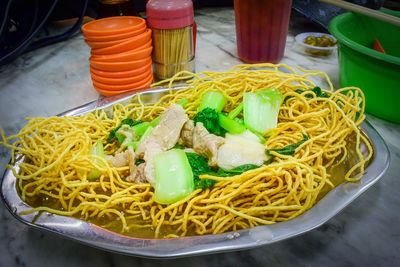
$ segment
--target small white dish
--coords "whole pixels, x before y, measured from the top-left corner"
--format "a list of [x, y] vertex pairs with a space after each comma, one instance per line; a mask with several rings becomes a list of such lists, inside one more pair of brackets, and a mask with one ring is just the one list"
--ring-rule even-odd
[[327, 56], [331, 54], [336, 48], [337, 50], [337, 45], [326, 47], [315, 46], [304, 43], [307, 37], [311, 36], [318, 37], [326, 36], [332, 38], [336, 43], [336, 38], [331, 35], [326, 33], [310, 32], [307, 32], [299, 34], [295, 37], [296, 42], [302, 51], [313, 56]]

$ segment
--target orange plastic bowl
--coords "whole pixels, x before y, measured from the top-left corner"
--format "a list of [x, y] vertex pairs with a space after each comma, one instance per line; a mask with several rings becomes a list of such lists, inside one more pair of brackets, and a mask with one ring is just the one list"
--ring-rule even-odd
[[150, 62], [143, 66], [138, 68], [126, 71], [105, 71], [94, 68], [96, 67], [90, 66], [90, 71], [95, 74], [99, 76], [110, 78], [127, 78], [131, 77], [136, 76], [151, 69], [151, 59]]
[[91, 49], [91, 56], [110, 56], [127, 52], [136, 51], [144, 49], [152, 46], [152, 39], [150, 39], [144, 44], [136, 48], [128, 50], [129, 51], [115, 53], [111, 54], [98, 54], [95, 52], [92, 51], [97, 49]]
[[[136, 37], [137, 35], [123, 39], [107, 41], [93, 41], [86, 39], [85, 40], [86, 43], [93, 49], [100, 48], [104, 48], [119, 44], [123, 42], [125, 42], [131, 40], [131, 39]], [[141, 32], [144, 33], [144, 32], [145, 31]]]
[[141, 81], [146, 79], [150, 74], [152, 72], [150, 68], [148, 70], [144, 72], [134, 76], [125, 78], [111, 78], [100, 76], [96, 74], [92, 71], [90, 72], [91, 74], [92, 80], [94, 80], [97, 82], [105, 84], [114, 85], [124, 85], [133, 83]]
[[140, 50], [136, 49], [129, 51], [115, 54], [105, 55], [94, 55], [89, 58], [89, 59], [106, 62], [121, 62], [137, 60], [149, 57], [151, 56], [152, 48], [151, 46]]
[[105, 90], [98, 88], [95, 86], [93, 87], [101, 94], [105, 96], [111, 96], [116, 95], [127, 92], [131, 91], [133, 90], [127, 90], [115, 91], [111, 91]]
[[94, 55], [103, 55], [119, 53], [125, 52], [139, 47], [145, 44], [150, 40], [151, 40], [151, 29], [148, 29], [143, 33], [133, 37], [128, 40], [108, 47], [102, 48], [96, 48], [91, 50], [91, 54]]
[[[101, 48], [109, 47], [120, 43], [126, 41], [130, 39], [128, 38], [126, 39], [117, 40], [109, 41], [92, 41], [85, 39], [85, 41], [92, 49]], [[133, 38], [132, 36], [131, 38]]]
[[108, 36], [114, 34], [119, 34], [133, 31], [141, 29], [146, 27], [146, 23], [144, 19], [139, 17], [133, 16], [119, 16], [117, 17], [112, 17], [104, 18], [92, 21], [87, 23], [81, 27], [82, 31], [84, 32], [86, 36], [90, 37], [91, 36]]
[[153, 81], [153, 74], [151, 73], [145, 79], [138, 82], [128, 84], [124, 85], [113, 85], [105, 84], [98, 82], [93, 79], [92, 78], [93, 85], [97, 90], [99, 89], [103, 91], [121, 92], [128, 91], [136, 89], [138, 89], [146, 87]]
[[147, 57], [142, 59], [132, 61], [118, 62], [105, 62], [98, 60], [96, 60], [89, 58], [90, 65], [100, 70], [109, 71], [126, 71], [138, 68], [143, 66], [151, 62], [151, 57]]
[[152, 45], [152, 39], [150, 38], [147, 42], [138, 47], [132, 50], [139, 50], [153, 46]]
[[146, 29], [146, 27], [144, 27], [137, 30], [125, 32], [124, 33], [107, 35], [102, 36], [92, 35], [84, 33], [83, 34], [86, 40], [91, 41], [98, 42], [102, 42], [120, 40], [129, 38], [143, 33]]

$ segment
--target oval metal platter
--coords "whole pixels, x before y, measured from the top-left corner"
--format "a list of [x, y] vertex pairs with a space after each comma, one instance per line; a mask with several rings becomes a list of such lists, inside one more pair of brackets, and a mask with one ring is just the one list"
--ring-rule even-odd
[[[305, 213], [289, 221], [281, 222], [271, 225], [260, 226], [235, 232], [213, 235], [193, 236], [169, 239], [147, 239], [130, 237], [115, 233], [93, 224], [77, 219], [48, 213], [20, 215], [20, 212], [33, 208], [21, 200], [16, 189], [16, 178], [8, 168], [5, 172], [1, 184], [1, 196], [8, 210], [20, 221], [32, 227], [52, 232], [87, 245], [124, 254], [138, 256], [156, 258], [170, 258], [215, 253], [252, 248], [269, 244], [293, 237], [314, 229], [320, 226], [337, 214], [382, 177], [389, 165], [390, 156], [387, 146], [382, 138], [366, 120], [360, 127], [372, 142], [374, 147], [374, 158], [366, 170], [362, 179], [356, 183], [342, 183], [324, 197], [311, 209]], [[59, 114], [59, 116], [76, 116], [100, 109], [111, 108], [114, 103], [129, 103], [133, 93], [121, 95], [100, 99], [69, 111]], [[169, 90], [166, 88], [159, 88], [155, 89], [144, 89], [134, 93], [140, 93], [143, 102], [153, 102]], [[17, 171], [20, 162], [16, 162], [15, 166]]]

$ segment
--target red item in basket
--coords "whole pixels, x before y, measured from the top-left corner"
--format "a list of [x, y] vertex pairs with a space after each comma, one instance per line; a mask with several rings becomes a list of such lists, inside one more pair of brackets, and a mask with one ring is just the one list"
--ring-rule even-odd
[[385, 50], [384, 50], [379, 41], [375, 38], [374, 41], [373, 45], [373, 49], [379, 52], [381, 52], [385, 54], [386, 54]]

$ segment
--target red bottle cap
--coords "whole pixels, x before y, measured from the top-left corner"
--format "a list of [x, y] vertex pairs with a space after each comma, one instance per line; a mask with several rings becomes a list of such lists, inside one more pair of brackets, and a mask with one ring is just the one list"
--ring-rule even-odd
[[151, 28], [162, 29], [169, 29], [182, 28], [193, 24], [194, 19], [193, 4], [191, 0], [150, 0], [146, 5], [146, 10], [148, 26]]

